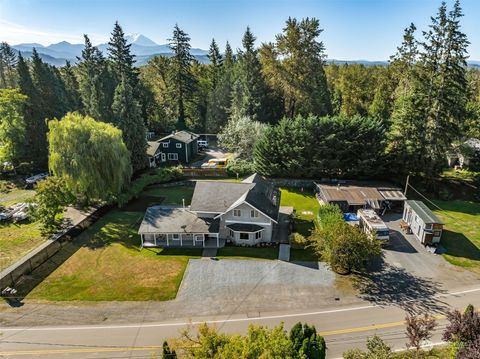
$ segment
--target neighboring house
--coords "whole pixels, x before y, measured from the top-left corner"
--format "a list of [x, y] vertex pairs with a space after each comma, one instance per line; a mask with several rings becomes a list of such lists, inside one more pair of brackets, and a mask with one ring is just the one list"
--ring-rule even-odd
[[464, 166], [468, 166], [477, 167], [480, 163], [480, 140], [475, 138], [471, 138], [459, 144], [454, 144], [451, 149], [447, 154], [447, 162], [449, 167], [460, 166], [462, 169]]
[[193, 159], [194, 159], [198, 152], [198, 141], [199, 135], [185, 130], [181, 131], [175, 132], [156, 141], [148, 141], [147, 154], [149, 159], [150, 167], [155, 167], [160, 164], [168, 162], [172, 163], [188, 163]]
[[161, 151], [166, 154], [166, 162], [172, 162], [189, 163], [197, 155], [198, 151], [198, 141], [199, 135], [193, 133], [188, 131], [179, 131], [167, 136], [162, 138], [158, 141], [161, 147]]
[[278, 223], [280, 200], [280, 191], [276, 189], [274, 185], [261, 176], [255, 174], [240, 182], [204, 181], [197, 181], [192, 200], [191, 206], [187, 208], [157, 206], [148, 208], [139, 230], [142, 240], [142, 246], [157, 246], [161, 247], [178, 246], [204, 246], [220, 247], [224, 245], [227, 240], [235, 244], [251, 246], [263, 242], [271, 242], [275, 227]]
[[425, 245], [432, 245], [440, 242], [443, 228], [443, 223], [422, 201], [408, 200], [405, 203], [403, 215], [403, 220], [408, 226], [410, 230], [421, 243]]
[[399, 188], [393, 187], [386, 184], [381, 184], [352, 182], [352, 183], [343, 182], [335, 184], [329, 183], [316, 183], [318, 200], [323, 204], [335, 204], [344, 212], [351, 212], [356, 213], [358, 209], [367, 208], [371, 208], [378, 212], [385, 208], [390, 208], [396, 204], [400, 204], [407, 199]]

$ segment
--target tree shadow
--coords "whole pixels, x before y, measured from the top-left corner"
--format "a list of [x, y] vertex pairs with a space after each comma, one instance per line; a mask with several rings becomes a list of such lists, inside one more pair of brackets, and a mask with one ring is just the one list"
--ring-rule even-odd
[[442, 238], [441, 242], [447, 251], [446, 254], [459, 258], [463, 258], [476, 261], [480, 261], [480, 249], [473, 243], [462, 233], [454, 232], [447, 229], [443, 229]]
[[392, 266], [379, 259], [370, 272], [363, 274], [357, 274], [354, 279], [354, 287], [360, 292], [359, 297], [370, 302], [380, 305], [391, 305], [396, 306], [410, 313], [437, 312], [443, 313], [448, 311], [448, 305], [440, 300], [438, 296], [447, 292], [441, 288], [439, 283], [426, 278], [418, 277], [406, 271], [402, 268]]

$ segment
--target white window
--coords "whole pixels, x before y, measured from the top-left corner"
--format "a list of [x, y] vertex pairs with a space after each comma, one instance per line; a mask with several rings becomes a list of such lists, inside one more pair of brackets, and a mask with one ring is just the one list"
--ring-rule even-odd
[[172, 235], [174, 240], [178, 240], [179, 238], [179, 234], [174, 234]]
[[258, 211], [254, 210], [251, 210], [250, 214], [251, 218], [258, 218]]
[[178, 160], [178, 154], [176, 153], [168, 153], [168, 160]]
[[169, 147], [169, 143], [167, 142], [162, 142], [163, 149], [164, 148], [168, 148]]
[[182, 144], [180, 143], [176, 143], [176, 148], [182, 148]]
[[257, 232], [255, 234], [255, 238], [257, 239], [261, 239], [262, 237], [262, 231]]
[[237, 209], [234, 209], [233, 214], [234, 217], [241, 217], [241, 210]]
[[229, 231], [230, 237], [234, 238], [234, 231], [230, 229]]

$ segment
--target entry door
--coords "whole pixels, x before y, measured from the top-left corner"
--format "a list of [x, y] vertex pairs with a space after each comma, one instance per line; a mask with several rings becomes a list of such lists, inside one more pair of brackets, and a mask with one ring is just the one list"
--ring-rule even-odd
[[165, 153], [161, 153], [161, 162], [165, 162], [166, 160], [166, 154]]

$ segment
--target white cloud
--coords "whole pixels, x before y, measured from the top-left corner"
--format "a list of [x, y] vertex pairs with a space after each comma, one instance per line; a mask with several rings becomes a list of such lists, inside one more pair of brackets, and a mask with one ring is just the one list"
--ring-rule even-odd
[[[24, 26], [0, 19], [0, 41], [5, 41], [10, 44], [27, 43], [39, 43], [43, 45], [48, 45], [52, 43], [56, 43], [62, 41], [66, 41], [74, 43], [83, 43], [83, 33], [75, 34], [61, 33], [46, 31], [30, 28]], [[97, 43], [104, 42], [107, 38], [106, 36], [95, 34], [88, 34], [94, 44]]]

